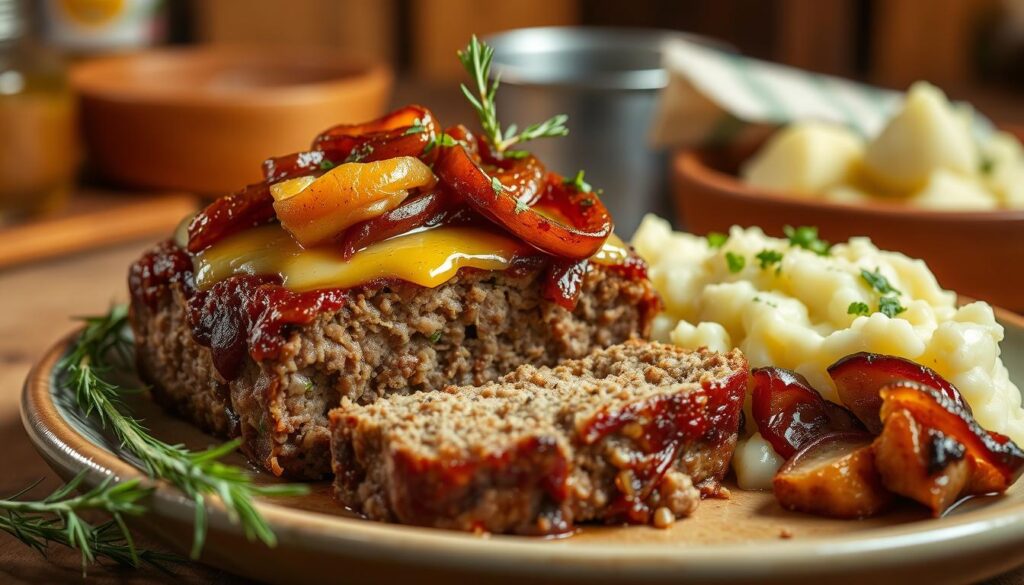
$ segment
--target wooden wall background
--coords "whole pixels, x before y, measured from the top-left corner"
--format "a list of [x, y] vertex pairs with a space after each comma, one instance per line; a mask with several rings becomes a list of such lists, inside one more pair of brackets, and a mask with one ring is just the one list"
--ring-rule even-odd
[[628, 0], [517, 0], [511, 3], [476, 0], [191, 0], [190, 11], [196, 41], [239, 44], [303, 44], [335, 47], [362, 55], [382, 58], [417, 76], [440, 79], [458, 75], [458, 63], [450, 56], [472, 33], [483, 34], [524, 26], [580, 24], [676, 28], [719, 37], [739, 47], [744, 53], [811, 69], [901, 88], [921, 77], [954, 88], [972, 83], [977, 76], [976, 47], [980, 25], [1003, 3], [1022, 0]]

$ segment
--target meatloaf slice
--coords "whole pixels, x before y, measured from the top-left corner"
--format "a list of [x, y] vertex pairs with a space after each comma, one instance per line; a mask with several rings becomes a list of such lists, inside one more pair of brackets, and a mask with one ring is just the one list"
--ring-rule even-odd
[[[159, 402], [207, 430], [228, 437], [241, 436], [243, 450], [257, 466], [294, 479], [318, 479], [330, 474], [328, 412], [345, 400], [365, 404], [387, 395], [440, 389], [449, 384], [478, 384], [494, 380], [524, 363], [553, 364], [562, 359], [580, 357], [597, 348], [648, 335], [658, 303], [648, 280], [593, 263], [585, 273], [579, 304], [571, 311], [542, 298], [543, 266], [502, 272], [464, 271], [434, 290], [394, 281], [330, 294], [330, 303], [309, 304], [307, 297], [246, 277], [233, 277], [202, 293], [192, 290], [191, 261], [174, 244], [164, 243], [134, 265], [130, 279], [133, 326], [139, 370]], [[266, 325], [299, 305], [309, 306], [304, 322], [273, 329]]]
[[725, 355], [704, 350], [689, 351], [663, 344], [632, 341], [553, 367], [522, 366], [497, 382], [387, 398], [365, 406], [348, 399], [330, 413], [336, 496], [347, 506], [377, 520], [461, 530], [527, 534], [550, 534], [571, 530], [576, 523], [588, 521], [668, 524], [696, 509], [701, 495], [717, 493], [735, 446], [748, 373], [746, 361], [738, 350]]

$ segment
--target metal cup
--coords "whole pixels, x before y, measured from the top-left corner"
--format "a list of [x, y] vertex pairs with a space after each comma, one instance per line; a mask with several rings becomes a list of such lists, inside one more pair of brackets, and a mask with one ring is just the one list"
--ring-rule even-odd
[[569, 137], [536, 140], [528, 146], [549, 168], [570, 177], [584, 169], [586, 181], [603, 192], [602, 199], [615, 218], [617, 233], [629, 237], [648, 211], [672, 218], [667, 187], [666, 152], [651, 147], [648, 137], [658, 92], [667, 85], [668, 75], [662, 64], [663, 48], [669, 40], [680, 38], [708, 45], [722, 46], [703, 37], [672, 31], [592, 27], [538, 27], [507, 31], [485, 39], [495, 50], [491, 76], [500, 75], [502, 88], [497, 95], [499, 117], [505, 125], [515, 122], [520, 128], [560, 113], [568, 114]]

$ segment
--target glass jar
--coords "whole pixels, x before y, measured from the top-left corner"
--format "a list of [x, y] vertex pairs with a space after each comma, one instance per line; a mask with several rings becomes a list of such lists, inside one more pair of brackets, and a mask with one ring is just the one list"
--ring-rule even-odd
[[64, 64], [59, 56], [34, 43], [28, 32], [25, 5], [19, 0], [0, 0], [0, 224], [57, 208], [66, 198], [74, 178], [78, 159], [75, 132], [75, 103]]

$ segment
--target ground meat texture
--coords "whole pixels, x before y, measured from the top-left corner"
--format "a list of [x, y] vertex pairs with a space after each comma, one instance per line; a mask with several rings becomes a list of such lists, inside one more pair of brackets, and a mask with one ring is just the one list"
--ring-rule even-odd
[[214, 365], [210, 350], [195, 340], [188, 316], [188, 282], [170, 282], [133, 295], [131, 317], [140, 371], [160, 403], [216, 435], [242, 438], [242, 450], [258, 465], [278, 475], [296, 479], [318, 479], [331, 474], [327, 412], [345, 400], [363, 405], [390, 395], [440, 389], [449, 384], [481, 384], [493, 380], [525, 363], [552, 365], [628, 339], [646, 337], [658, 303], [648, 281], [593, 264], [586, 274], [579, 303], [572, 312], [540, 297], [542, 268], [511, 272], [465, 271], [433, 290], [399, 282], [351, 292], [341, 308], [318, 314], [311, 324], [287, 327], [283, 344], [273, 357], [257, 361], [245, 355], [234, 378], [226, 381]]
[[450, 386], [441, 391], [390, 396], [366, 405], [347, 399], [330, 414], [336, 497], [347, 506], [375, 520], [468, 531], [544, 535], [570, 531], [581, 521], [650, 523], [663, 527], [695, 510], [702, 494], [717, 495], [735, 447], [748, 374], [746, 361], [738, 350], [725, 355], [702, 350], [690, 351], [663, 344], [632, 341], [551, 367], [524, 365], [495, 382], [479, 386]]

